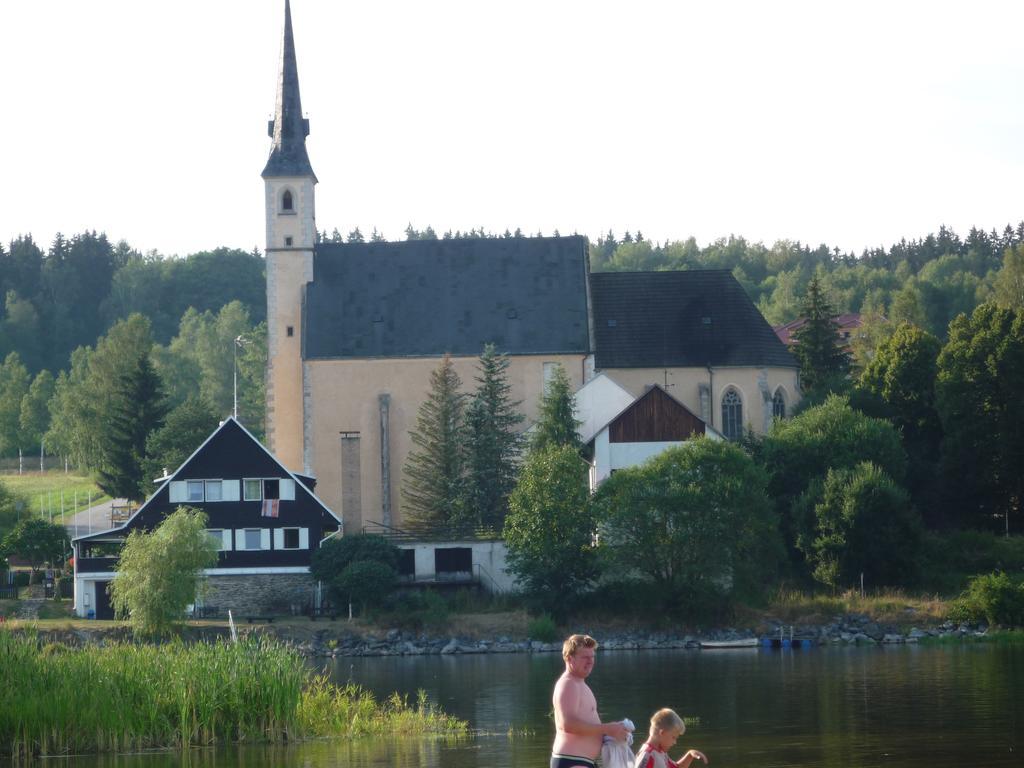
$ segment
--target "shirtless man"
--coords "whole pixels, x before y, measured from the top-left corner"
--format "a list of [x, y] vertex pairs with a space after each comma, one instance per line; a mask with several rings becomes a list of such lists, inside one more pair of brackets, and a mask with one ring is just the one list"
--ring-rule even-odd
[[550, 768], [595, 768], [597, 758], [601, 751], [603, 736], [607, 735], [617, 740], [625, 740], [628, 732], [623, 723], [601, 723], [592, 691], [585, 682], [593, 668], [597, 643], [591, 636], [576, 634], [569, 637], [563, 644], [563, 658], [565, 662], [565, 670], [556, 683], [553, 695], [553, 705], [556, 728], [556, 735], [553, 746]]

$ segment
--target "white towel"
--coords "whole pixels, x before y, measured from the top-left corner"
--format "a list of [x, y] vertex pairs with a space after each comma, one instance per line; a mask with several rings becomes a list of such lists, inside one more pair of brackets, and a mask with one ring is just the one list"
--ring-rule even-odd
[[635, 757], [630, 747], [633, 742], [633, 732], [636, 728], [630, 719], [624, 719], [621, 723], [628, 729], [626, 741], [617, 741], [608, 736], [603, 737], [601, 756], [601, 768], [633, 768]]
[[609, 739], [603, 743], [601, 754], [601, 764], [602, 768], [633, 768], [635, 759], [633, 752], [626, 742]]

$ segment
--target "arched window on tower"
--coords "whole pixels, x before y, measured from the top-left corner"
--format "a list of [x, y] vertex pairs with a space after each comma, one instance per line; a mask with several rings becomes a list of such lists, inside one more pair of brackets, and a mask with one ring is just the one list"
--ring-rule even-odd
[[778, 419], [784, 419], [786, 416], [786, 408], [785, 395], [783, 390], [780, 386], [775, 392], [772, 400], [773, 418]]
[[722, 431], [726, 438], [732, 440], [737, 440], [742, 437], [743, 431], [742, 399], [736, 389], [730, 388], [722, 396]]
[[293, 201], [293, 196], [291, 190], [285, 190], [282, 195], [281, 200], [281, 208], [282, 212], [294, 212]]

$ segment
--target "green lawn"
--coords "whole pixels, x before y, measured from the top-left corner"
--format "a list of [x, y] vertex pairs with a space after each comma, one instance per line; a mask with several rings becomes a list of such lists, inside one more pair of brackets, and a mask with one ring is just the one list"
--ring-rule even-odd
[[6, 473], [0, 475], [0, 481], [13, 491], [27, 500], [31, 513], [39, 515], [41, 508], [48, 518], [52, 511], [55, 521], [60, 519], [63, 493], [63, 507], [65, 516], [69, 517], [74, 514], [77, 494], [77, 511], [81, 512], [87, 509], [90, 498], [93, 505], [109, 500], [109, 497], [102, 493], [89, 476], [72, 473], [66, 474], [61, 470], [49, 470], [45, 472], [27, 472], [21, 475]]

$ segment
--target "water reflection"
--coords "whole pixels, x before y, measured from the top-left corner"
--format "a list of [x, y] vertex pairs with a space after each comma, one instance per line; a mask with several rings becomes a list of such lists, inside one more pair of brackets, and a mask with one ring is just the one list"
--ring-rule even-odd
[[[708, 753], [714, 766], [788, 766], [926, 768], [966, 765], [1019, 766], [1024, 717], [1024, 647], [972, 646], [948, 647], [829, 648], [802, 652], [735, 651], [601, 652], [591, 682], [606, 717], [628, 717], [643, 724], [655, 708], [668, 705], [695, 721], [683, 741]], [[380, 693], [426, 691], [431, 701], [470, 721], [474, 734], [461, 740], [392, 738], [318, 742], [285, 747], [249, 747], [196, 750], [186, 755], [153, 754], [47, 760], [47, 764], [88, 768], [300, 768], [374, 768], [384, 766], [531, 768], [546, 765], [552, 731], [550, 693], [562, 665], [558, 654], [534, 655], [344, 659], [328, 668], [338, 681], [354, 680]]]

